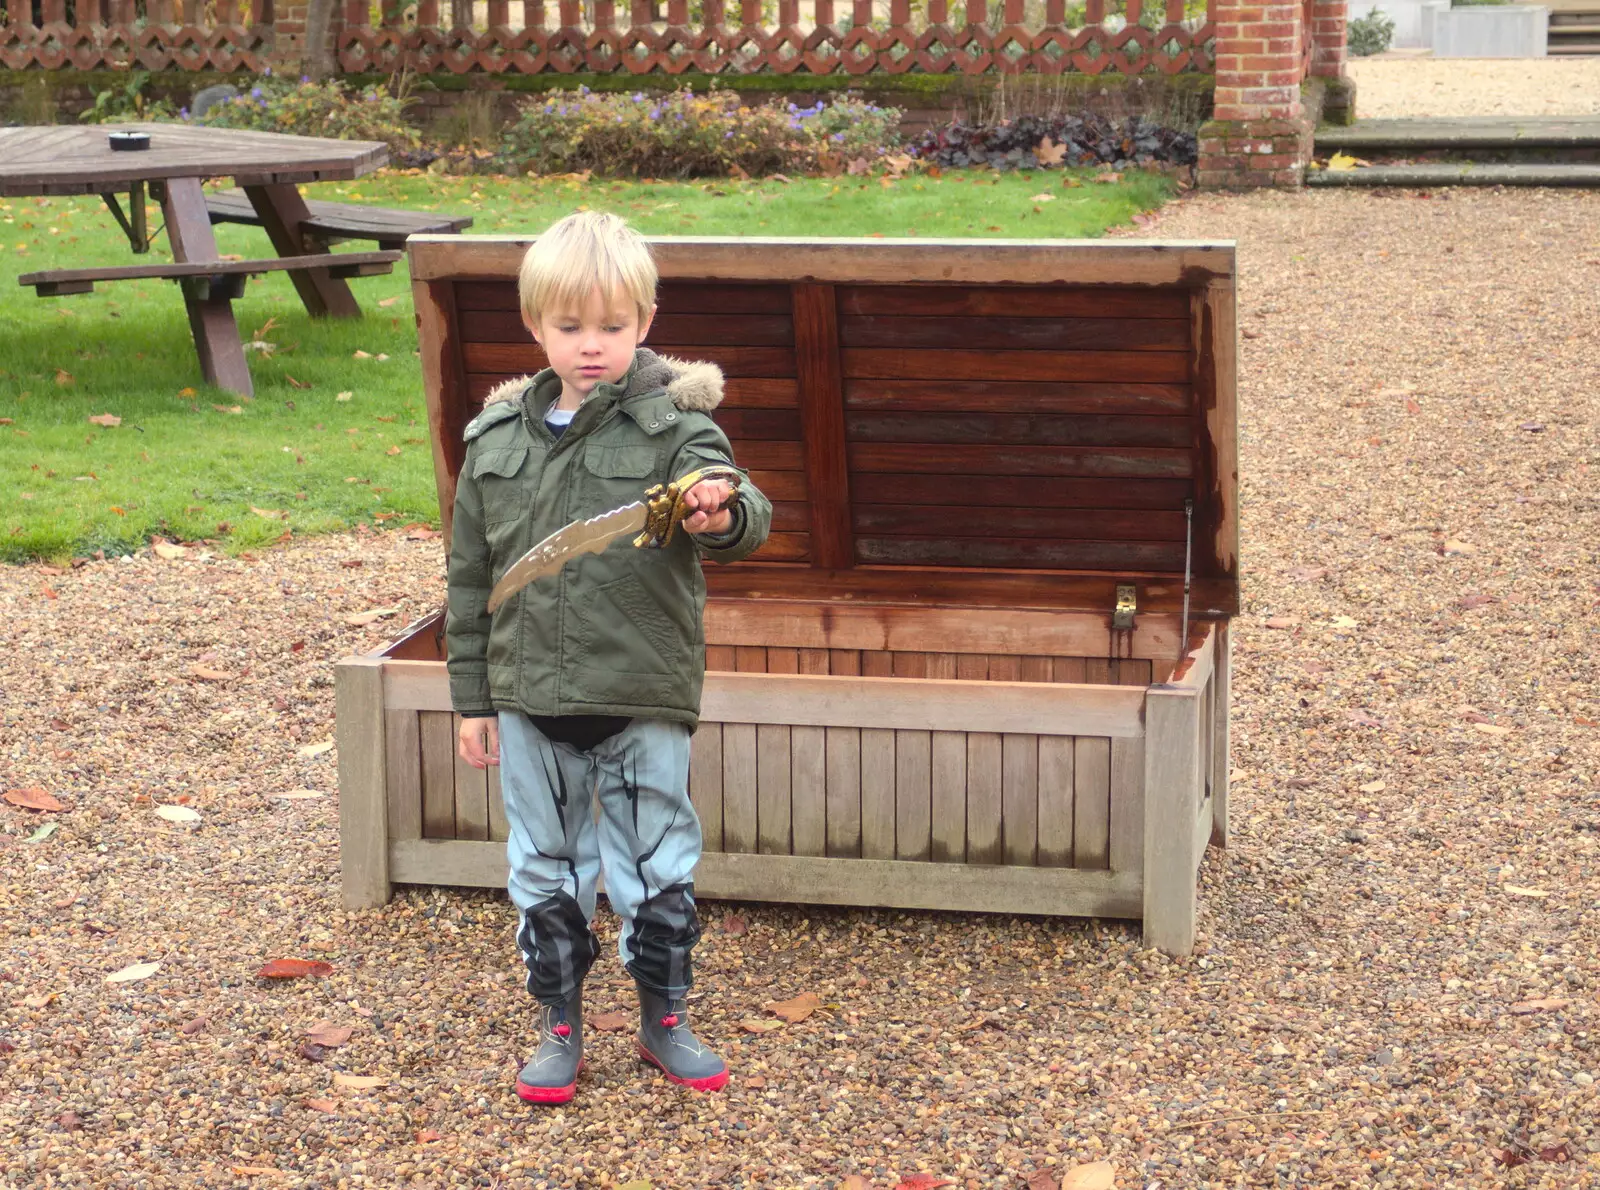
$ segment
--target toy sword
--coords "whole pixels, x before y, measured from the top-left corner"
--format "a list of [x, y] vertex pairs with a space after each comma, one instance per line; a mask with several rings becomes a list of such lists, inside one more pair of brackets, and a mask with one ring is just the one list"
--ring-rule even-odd
[[617, 538], [636, 531], [635, 548], [662, 548], [669, 543], [678, 525], [693, 512], [684, 502], [685, 493], [705, 480], [724, 480], [733, 488], [723, 508], [731, 508], [738, 502], [741, 473], [729, 466], [713, 465], [688, 473], [674, 482], [649, 488], [642, 499], [590, 519], [576, 521], [560, 529], [530, 549], [505, 572], [488, 597], [487, 610], [491, 614], [526, 585], [540, 577], [556, 572], [578, 555], [600, 553]]

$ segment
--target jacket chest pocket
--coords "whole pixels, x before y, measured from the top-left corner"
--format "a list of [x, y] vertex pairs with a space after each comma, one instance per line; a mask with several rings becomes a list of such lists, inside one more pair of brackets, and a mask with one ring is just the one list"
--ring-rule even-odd
[[511, 447], [482, 451], [475, 457], [472, 475], [477, 482], [481, 493], [485, 527], [525, 521], [531, 513], [533, 498], [537, 490], [539, 474], [543, 464], [543, 453], [530, 460], [533, 453], [525, 444]]
[[661, 462], [661, 452], [654, 447], [633, 445], [612, 446], [590, 443], [585, 446], [583, 467], [587, 487], [594, 492], [596, 503], [605, 502], [606, 508], [638, 500], [655, 479]]

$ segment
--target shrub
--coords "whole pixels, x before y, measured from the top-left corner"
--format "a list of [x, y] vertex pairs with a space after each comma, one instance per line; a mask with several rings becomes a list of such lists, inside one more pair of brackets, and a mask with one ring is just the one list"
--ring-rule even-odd
[[[1000, 170], [1109, 165], [1115, 169], [1154, 163], [1189, 165], [1197, 161], [1197, 141], [1193, 134], [1157, 125], [1138, 115], [1116, 121], [1096, 114], [1050, 117], [1029, 114], [1004, 122], [969, 124], [958, 122], [929, 130], [907, 150], [919, 160], [948, 167], [985, 166]], [[1051, 147], [1042, 148], [1047, 138]]]
[[152, 120], [171, 120], [177, 116], [177, 109], [168, 99], [153, 97], [145, 92], [152, 76], [148, 70], [134, 69], [120, 86], [106, 87], [96, 93], [93, 107], [80, 114], [79, 121], [86, 123], [110, 123]]
[[1347, 44], [1349, 52], [1354, 56], [1368, 56], [1386, 51], [1390, 47], [1395, 29], [1394, 21], [1374, 6], [1366, 16], [1350, 19], [1347, 28]]
[[578, 91], [553, 94], [526, 105], [519, 120], [504, 134], [497, 165], [509, 172], [563, 173], [576, 172], [662, 178], [764, 174], [839, 169], [844, 163], [876, 159], [898, 143], [899, 111], [848, 98], [803, 108], [791, 103], [744, 107], [735, 93], [722, 91], [695, 94], [690, 88], [664, 94], [592, 92], [581, 86]]
[[371, 85], [358, 93], [337, 80], [319, 82], [301, 78], [298, 82], [268, 75], [248, 92], [214, 105], [194, 122], [209, 126], [257, 130], [342, 139], [381, 141], [397, 152], [414, 148], [420, 144], [420, 133], [405, 121], [403, 111], [406, 100], [402, 82], [399, 95]]

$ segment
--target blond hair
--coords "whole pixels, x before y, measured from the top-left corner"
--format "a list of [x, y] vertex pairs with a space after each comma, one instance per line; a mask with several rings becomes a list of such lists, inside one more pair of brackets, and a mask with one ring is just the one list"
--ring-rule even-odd
[[646, 242], [620, 217], [606, 212], [584, 211], [567, 216], [551, 226], [526, 252], [518, 276], [519, 299], [524, 318], [535, 326], [546, 312], [581, 310], [596, 287], [608, 302], [620, 296], [635, 303], [642, 323], [654, 306], [658, 274]]

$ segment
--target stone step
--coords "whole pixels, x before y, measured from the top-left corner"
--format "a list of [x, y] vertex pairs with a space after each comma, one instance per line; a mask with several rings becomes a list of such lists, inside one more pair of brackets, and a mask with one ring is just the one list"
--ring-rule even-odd
[[1427, 164], [1360, 167], [1352, 170], [1307, 170], [1305, 185], [1320, 187], [1351, 186], [1382, 186], [1416, 188], [1469, 185], [1481, 186], [1600, 187], [1600, 164], [1500, 164], [1435, 163]]
[[1318, 155], [1336, 151], [1361, 154], [1382, 151], [1392, 152], [1551, 149], [1600, 149], [1600, 116], [1548, 117], [1486, 117], [1366, 119], [1347, 126], [1326, 126], [1315, 131], [1315, 145]]

